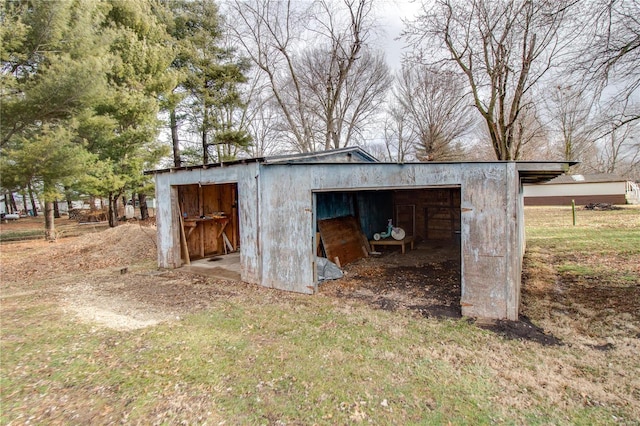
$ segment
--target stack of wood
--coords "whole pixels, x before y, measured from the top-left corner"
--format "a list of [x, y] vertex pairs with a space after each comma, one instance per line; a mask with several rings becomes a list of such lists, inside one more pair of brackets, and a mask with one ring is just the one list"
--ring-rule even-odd
[[70, 209], [68, 215], [69, 213], [69, 218], [78, 221], [79, 223], [94, 222], [101, 222], [107, 220], [107, 210], [98, 210], [76, 209]]

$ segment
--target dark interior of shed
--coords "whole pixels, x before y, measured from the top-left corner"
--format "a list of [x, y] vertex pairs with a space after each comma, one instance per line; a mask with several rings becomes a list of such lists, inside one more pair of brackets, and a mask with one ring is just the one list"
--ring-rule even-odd
[[[324, 192], [316, 194], [317, 254], [336, 262], [346, 273], [345, 278], [320, 284], [320, 291], [333, 292], [345, 297], [363, 298], [385, 309], [403, 307], [419, 310], [425, 315], [460, 316], [460, 270], [461, 266], [460, 221], [460, 187], [439, 187], [434, 188]], [[405, 231], [407, 243], [404, 254], [398, 242], [389, 241], [389, 245], [375, 245], [375, 252], [371, 248], [374, 234], [386, 231], [388, 219], [392, 219], [394, 226], [400, 227]], [[411, 239], [414, 246], [413, 251], [410, 246]]]
[[460, 187], [432, 188], [384, 190], [322, 192], [316, 193], [316, 221], [351, 216], [356, 218], [366, 239], [372, 239], [374, 234], [385, 231], [388, 219], [393, 219], [393, 224], [404, 229], [407, 236], [413, 236], [416, 242], [437, 240], [441, 244], [452, 244], [459, 245], [460, 227]]
[[178, 186], [178, 204], [176, 213], [180, 221], [180, 228], [185, 240], [190, 259], [200, 259], [208, 256], [224, 254], [237, 251], [239, 247], [239, 232], [237, 183], [215, 184], [201, 185], [195, 184]]

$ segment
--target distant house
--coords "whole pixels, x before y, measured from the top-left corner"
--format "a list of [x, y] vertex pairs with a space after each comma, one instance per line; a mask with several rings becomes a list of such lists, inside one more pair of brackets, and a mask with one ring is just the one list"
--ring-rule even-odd
[[524, 205], [570, 205], [573, 199], [577, 205], [585, 205], [591, 203], [630, 204], [637, 204], [640, 199], [640, 192], [637, 184], [615, 175], [609, 174], [578, 174], [574, 175], [561, 175], [545, 183], [524, 186]]

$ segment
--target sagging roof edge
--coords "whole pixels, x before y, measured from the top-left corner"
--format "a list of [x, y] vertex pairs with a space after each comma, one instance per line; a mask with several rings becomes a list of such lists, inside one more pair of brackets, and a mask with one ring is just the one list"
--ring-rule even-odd
[[163, 169], [149, 170], [143, 172], [144, 175], [151, 175], [174, 172], [186, 170], [193, 170], [214, 168], [223, 167], [239, 164], [247, 164], [257, 162], [264, 162], [266, 157], [254, 157], [256, 158], [251, 158], [229, 161], [202, 165], [198, 165], [175, 167], [167, 168]]
[[[289, 161], [277, 161], [269, 162], [268, 157], [258, 157], [231, 161], [201, 165], [186, 166], [144, 171], [144, 175], [151, 175], [188, 170], [193, 170], [223, 167], [257, 162], [267, 166], [281, 165], [293, 166], [342, 165], [340, 166], [360, 165], [426, 165], [459, 164], [500, 164], [515, 163], [522, 178], [530, 175], [544, 173], [551, 175], [548, 179], [543, 179], [540, 181], [546, 181], [565, 173], [570, 167], [580, 163], [576, 161], [535, 161], [531, 160], [521, 161], [460, 161], [438, 162], [406, 162], [402, 163], [388, 162], [360, 162], [356, 163], [342, 162], [311, 162]], [[541, 166], [546, 165], [563, 165], [566, 167], [555, 168], [552, 170], [544, 170]]]

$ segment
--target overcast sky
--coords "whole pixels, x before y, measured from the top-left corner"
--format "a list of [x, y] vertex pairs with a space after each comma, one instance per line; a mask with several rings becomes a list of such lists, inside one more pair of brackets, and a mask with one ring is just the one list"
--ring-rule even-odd
[[380, 25], [385, 32], [383, 43], [388, 63], [394, 70], [400, 68], [402, 55], [405, 41], [397, 40], [404, 27], [402, 19], [412, 19], [420, 9], [421, 2], [414, 0], [380, 0]]

